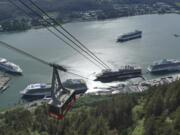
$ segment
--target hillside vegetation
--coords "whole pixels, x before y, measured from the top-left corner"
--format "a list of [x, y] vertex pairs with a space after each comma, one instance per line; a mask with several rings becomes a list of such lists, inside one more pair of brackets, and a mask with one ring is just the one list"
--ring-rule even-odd
[[[59, 12], [63, 14], [63, 13], [67, 13], [75, 11], [91, 10], [100, 8], [100, 6], [98, 2], [95, 1], [97, 0], [33, 0], [34, 2], [47, 12]], [[10, 3], [6, 0], [0, 0], [0, 21], [5, 19], [12, 18], [16, 17], [20, 15], [24, 15], [22, 11], [21, 11], [15, 7]], [[18, 0], [13, 0], [14, 2], [22, 8], [23, 8], [23, 5], [18, 2]], [[31, 3], [27, 0], [23, 0], [25, 3], [34, 8]], [[27, 12], [31, 13], [32, 14], [28, 9]]]
[[[123, 0], [31, 0], [35, 3], [52, 17], [55, 18], [58, 23], [63, 24], [70, 22], [80, 21], [84, 21], [101, 20], [117, 18], [121, 17], [130, 16], [149, 14], [157, 14], [176, 13], [180, 13], [179, 0]], [[32, 12], [25, 7], [19, 0], [11, 0], [22, 9], [26, 10], [26, 14], [21, 10], [13, 5], [7, 0], [0, 0], [0, 32], [20, 31], [24, 31], [33, 28], [41, 28], [45, 26], [49, 26], [50, 23], [57, 25], [54, 21], [48, 19], [48, 24], [43, 22], [42, 18], [36, 15], [36, 13]], [[42, 16], [45, 15], [37, 9], [29, 0], [21, 0], [38, 13]]]
[[[136, 0], [33, 0], [36, 4], [40, 6], [41, 8], [47, 12], [55, 12], [59, 13], [61, 17], [62, 17], [65, 12], [65, 14], [79, 11], [98, 10], [113, 10], [113, 5], [116, 4], [129, 4], [127, 5], [136, 4], [146, 4], [151, 5], [157, 2], [162, 2], [175, 6], [179, 7], [179, 5], [177, 3], [180, 1], [178, 0]], [[5, 19], [12, 18], [16, 17], [20, 15], [20, 16], [24, 15], [21, 11], [12, 5], [6, 0], [0, 0], [0, 21], [4, 20]], [[17, 4], [22, 8], [23, 8], [23, 5], [18, 2], [18, 0], [12, 0]], [[31, 3], [27, 0], [22, 0], [30, 6], [33, 7]], [[28, 9], [27, 12], [30, 12]]]
[[150, 88], [150, 89], [141, 93], [123, 94], [112, 96], [93, 96], [80, 98], [73, 106], [64, 119], [60, 121], [55, 120], [47, 116], [47, 112], [46, 105], [42, 105], [34, 110], [29, 111], [21, 108], [12, 111], [8, 111], [5, 113], [0, 115], [0, 134], [3, 135], [70, 135], [179, 135], [180, 133], [180, 80], [171, 84], [157, 87]]

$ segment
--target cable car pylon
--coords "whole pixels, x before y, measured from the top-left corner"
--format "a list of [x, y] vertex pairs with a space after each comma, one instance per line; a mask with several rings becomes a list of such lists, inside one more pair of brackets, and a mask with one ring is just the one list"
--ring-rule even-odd
[[75, 94], [75, 90], [71, 89], [64, 88], [61, 82], [57, 67], [55, 66], [53, 66], [52, 82], [51, 91], [51, 95], [52, 99], [48, 102], [48, 115], [54, 118], [59, 120], [63, 118], [74, 102], [75, 102], [76, 98]]

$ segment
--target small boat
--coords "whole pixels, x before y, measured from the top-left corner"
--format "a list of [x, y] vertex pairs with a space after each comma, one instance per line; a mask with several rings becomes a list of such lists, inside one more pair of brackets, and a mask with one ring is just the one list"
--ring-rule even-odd
[[174, 37], [180, 37], [180, 35], [176, 34], [174, 34]]

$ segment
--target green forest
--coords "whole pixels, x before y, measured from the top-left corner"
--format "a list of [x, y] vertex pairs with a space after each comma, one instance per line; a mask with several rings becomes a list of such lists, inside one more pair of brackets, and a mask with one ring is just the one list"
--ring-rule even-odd
[[81, 97], [73, 106], [64, 119], [59, 121], [52, 118], [48, 117], [47, 113], [47, 109], [45, 104], [34, 109], [30, 111], [22, 108], [17, 108], [13, 110], [4, 112], [0, 114], [0, 135], [179, 135], [180, 133], [180, 81], [177, 81], [171, 84], [153, 87], [146, 91], [139, 93], [124, 94], [104, 96], [95, 96]]

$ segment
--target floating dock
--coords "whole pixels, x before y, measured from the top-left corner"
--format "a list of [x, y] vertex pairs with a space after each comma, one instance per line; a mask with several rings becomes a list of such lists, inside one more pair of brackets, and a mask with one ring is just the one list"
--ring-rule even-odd
[[8, 76], [4, 75], [0, 75], [0, 94], [1, 94], [9, 87], [8, 82], [12, 79]]

